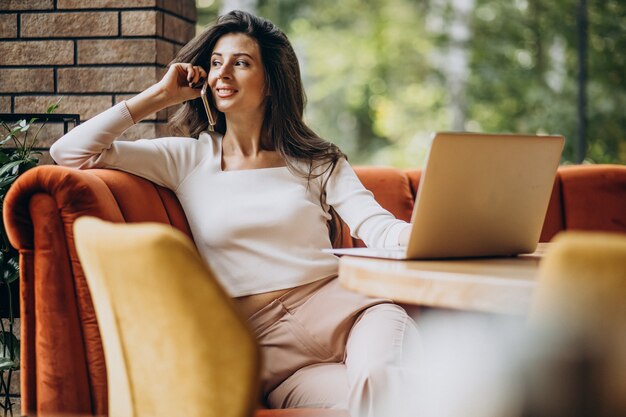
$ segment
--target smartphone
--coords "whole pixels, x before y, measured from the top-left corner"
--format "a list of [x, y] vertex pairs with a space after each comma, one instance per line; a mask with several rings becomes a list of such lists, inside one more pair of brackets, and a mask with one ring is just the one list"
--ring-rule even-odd
[[207, 93], [210, 89], [208, 85], [208, 78], [204, 83], [201, 90], [201, 96], [207, 116], [209, 125], [208, 128], [209, 131], [213, 131], [216, 124], [216, 122], [208, 100]]

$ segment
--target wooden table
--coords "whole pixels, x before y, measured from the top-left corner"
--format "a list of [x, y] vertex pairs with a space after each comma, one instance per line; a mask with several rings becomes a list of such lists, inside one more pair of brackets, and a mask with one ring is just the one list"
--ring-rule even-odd
[[340, 259], [339, 274], [340, 283], [346, 288], [368, 295], [387, 298], [403, 303], [434, 307], [519, 315], [524, 315], [528, 312], [538, 273], [539, 261], [547, 249], [548, 244], [542, 242], [533, 254], [522, 255], [515, 257], [448, 260], [404, 261], [344, 256]]

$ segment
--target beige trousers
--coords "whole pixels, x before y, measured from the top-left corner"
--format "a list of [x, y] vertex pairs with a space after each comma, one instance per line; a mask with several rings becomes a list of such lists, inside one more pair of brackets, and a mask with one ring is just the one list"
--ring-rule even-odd
[[263, 354], [262, 387], [263, 400], [272, 408], [325, 408], [348, 409], [353, 417], [389, 415], [389, 405], [402, 400], [400, 393], [407, 371], [407, 354], [416, 349], [417, 335], [415, 324], [402, 308], [385, 299], [371, 298], [342, 288], [336, 278], [330, 278], [313, 285], [293, 289], [250, 317], [249, 322], [257, 337]]

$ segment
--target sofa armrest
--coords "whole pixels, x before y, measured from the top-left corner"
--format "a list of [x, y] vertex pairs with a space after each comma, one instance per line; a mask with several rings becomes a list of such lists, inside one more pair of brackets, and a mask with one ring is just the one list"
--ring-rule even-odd
[[32, 197], [37, 194], [47, 194], [53, 198], [70, 236], [72, 223], [78, 217], [88, 214], [114, 221], [123, 221], [118, 207], [107, 185], [101, 180], [87, 171], [82, 171], [64, 167], [47, 165], [34, 168], [28, 171], [18, 178], [7, 194], [4, 202], [3, 211], [4, 222], [10, 242], [15, 247], [19, 249], [34, 249], [33, 226], [30, 207]]
[[28, 171], [17, 180], [6, 195], [3, 210], [4, 222], [10, 241], [20, 252], [21, 343], [23, 414], [66, 412], [84, 414], [105, 414], [107, 405], [106, 388], [106, 372], [99, 331], [88, 288], [74, 246], [72, 228], [74, 220], [83, 215], [91, 215], [112, 221], [124, 221], [114, 196], [103, 181], [91, 173], [57, 166], [41, 166]]

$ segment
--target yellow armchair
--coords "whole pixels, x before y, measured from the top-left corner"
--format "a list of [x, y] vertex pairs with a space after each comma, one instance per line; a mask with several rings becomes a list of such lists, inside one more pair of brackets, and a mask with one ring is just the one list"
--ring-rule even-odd
[[154, 416], [240, 417], [253, 415], [258, 396], [260, 356], [254, 337], [247, 327], [245, 320], [238, 315], [230, 298], [221, 288], [187, 236], [171, 227], [155, 223], [115, 224], [84, 216], [76, 221], [74, 227], [77, 251], [89, 285], [103, 340], [109, 386], [109, 414], [118, 417]]
[[531, 310], [530, 323], [536, 334], [533, 357], [527, 370], [530, 415], [578, 415], [609, 416], [626, 415], [626, 310], [626, 235], [615, 233], [581, 232], [568, 231], [560, 234], [555, 238], [546, 256], [542, 261], [538, 285]]

